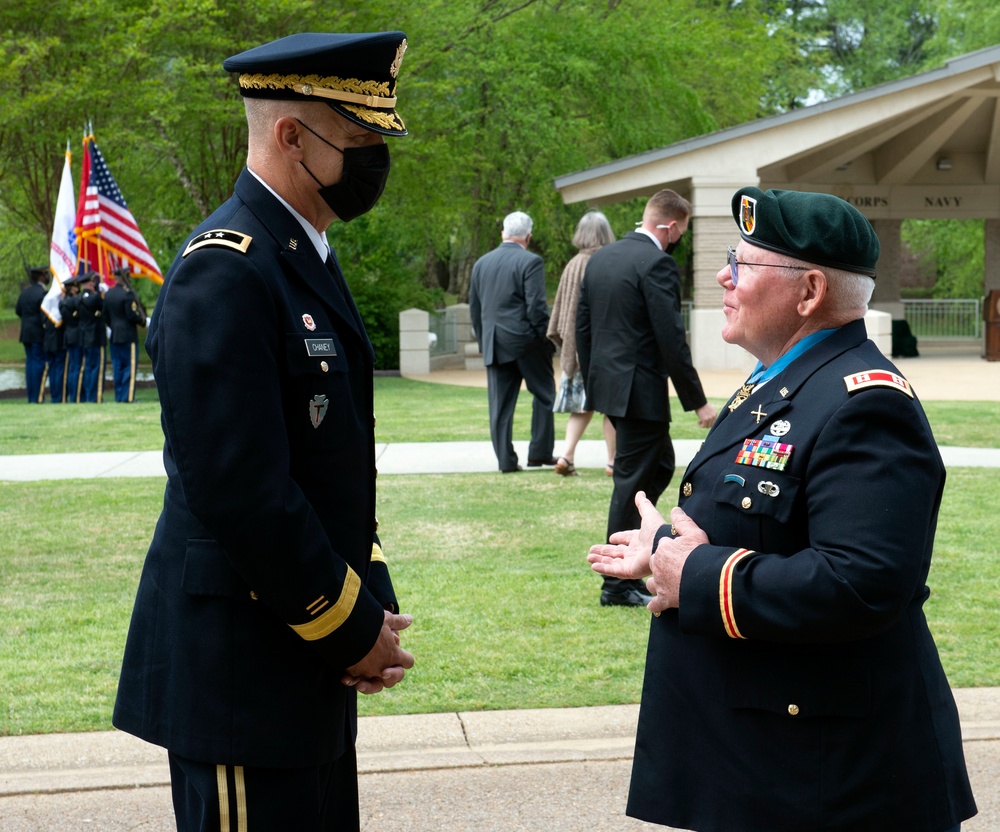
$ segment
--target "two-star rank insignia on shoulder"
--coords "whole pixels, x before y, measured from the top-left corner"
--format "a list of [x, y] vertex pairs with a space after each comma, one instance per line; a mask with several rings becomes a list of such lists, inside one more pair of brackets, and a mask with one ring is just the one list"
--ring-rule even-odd
[[907, 380], [895, 373], [883, 370], [871, 370], [869, 371], [846, 376], [844, 378], [848, 393], [852, 393], [872, 387], [887, 387], [899, 390], [911, 398], [915, 397]]
[[193, 238], [182, 254], [182, 258], [200, 248], [208, 246], [230, 248], [245, 254], [253, 238], [249, 235], [235, 231], [223, 229], [219, 229], [206, 232]]

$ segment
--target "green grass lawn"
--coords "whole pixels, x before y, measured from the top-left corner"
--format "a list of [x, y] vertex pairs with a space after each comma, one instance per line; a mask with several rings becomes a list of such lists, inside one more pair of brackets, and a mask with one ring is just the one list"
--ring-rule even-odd
[[[418, 663], [399, 687], [377, 697], [361, 697], [363, 715], [597, 705], [639, 701], [649, 615], [641, 609], [599, 607], [599, 578], [590, 572], [584, 553], [602, 535], [611, 481], [599, 475], [563, 479], [543, 470], [509, 478], [493, 474], [385, 477], [380, 479], [379, 512], [383, 541], [401, 603], [415, 618], [403, 641]], [[108, 729], [120, 659], [137, 580], [160, 505], [163, 482], [155, 479], [111, 479], [0, 485], [0, 641], [0, 735]], [[993, 470], [958, 469], [950, 473], [942, 509], [927, 613], [952, 684], [959, 686], [1000, 685], [1000, 518], [995, 510]]]
[[[381, 477], [378, 511], [383, 540], [400, 600], [416, 620], [403, 639], [418, 661], [402, 685], [378, 697], [361, 697], [363, 714], [596, 705], [639, 701], [648, 617], [644, 610], [598, 606], [599, 580], [584, 562], [586, 549], [603, 536], [611, 482], [601, 474], [562, 479], [545, 469], [513, 477], [485, 474]], [[124, 636], [143, 559], [160, 507], [163, 483], [155, 478], [0, 484], [0, 734], [108, 729]], [[952, 684], [958, 686], [1000, 685], [1000, 518], [996, 511], [996, 471], [975, 469], [950, 470], [941, 514], [927, 612]], [[135, 405], [30, 406], [17, 400], [0, 401], [0, 453], [157, 449], [162, 443], [155, 390], [145, 390]], [[485, 390], [444, 386], [393, 378], [375, 380], [379, 441], [488, 440]], [[997, 447], [998, 405], [991, 403], [927, 403], [927, 410], [939, 438], [949, 444]], [[528, 439], [531, 398], [522, 395], [514, 426], [517, 439]], [[673, 432], [676, 438], [701, 437], [692, 416], [678, 413]], [[586, 438], [601, 439], [599, 420], [593, 421]]]
[[[135, 402], [128, 405], [107, 401], [102, 404], [32, 406], [20, 399], [0, 400], [0, 451], [1, 455], [90, 451], [153, 450], [162, 447], [159, 401], [154, 386], [137, 390]], [[436, 384], [395, 377], [375, 378], [376, 441], [385, 442], [489, 441], [487, 393], [485, 389]], [[940, 444], [976, 447], [1000, 447], [1000, 402], [929, 402], [923, 403]], [[673, 397], [671, 435], [676, 439], [702, 439], [705, 435], [692, 413], [684, 413], [678, 400]], [[514, 438], [521, 441], [530, 439], [531, 397], [526, 393], [520, 396], [515, 413]], [[556, 414], [555, 421], [557, 453], [562, 442], [568, 415]], [[603, 440], [600, 418], [593, 419], [583, 438]], [[724, 405], [724, 400], [712, 399], [717, 409]]]

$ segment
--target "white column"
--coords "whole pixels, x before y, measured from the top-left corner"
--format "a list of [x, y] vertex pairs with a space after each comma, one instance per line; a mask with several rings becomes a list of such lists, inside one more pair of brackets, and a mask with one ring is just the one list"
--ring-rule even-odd
[[900, 281], [901, 261], [901, 221], [893, 219], [875, 219], [872, 223], [880, 242], [880, 255], [876, 266], [877, 272], [876, 283], [869, 309], [890, 313], [891, 319], [902, 320], [905, 316], [904, 308], [901, 299]]
[[430, 373], [429, 315], [428, 311], [410, 308], [399, 313], [399, 325], [400, 329], [399, 344], [400, 372], [402, 376]]
[[755, 359], [741, 347], [725, 343], [720, 335], [725, 321], [722, 305], [723, 290], [717, 280], [717, 272], [726, 265], [727, 246], [737, 247], [740, 234], [731, 212], [732, 195], [741, 187], [755, 182], [727, 183], [700, 183], [695, 181], [692, 186], [693, 223], [694, 307], [691, 314], [689, 340], [694, 366], [699, 370], [738, 369], [748, 371], [755, 365]]

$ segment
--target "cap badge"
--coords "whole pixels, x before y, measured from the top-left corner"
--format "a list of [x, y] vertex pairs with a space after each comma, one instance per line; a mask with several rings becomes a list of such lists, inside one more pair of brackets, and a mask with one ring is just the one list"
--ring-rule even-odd
[[741, 196], [740, 223], [741, 230], [748, 235], [753, 235], [756, 224], [756, 206], [757, 200], [746, 195]]
[[316, 327], [315, 321], [312, 316], [308, 313], [304, 313], [302, 316], [303, 323], [307, 330], [311, 331], [315, 331]]
[[329, 401], [326, 395], [317, 393], [309, 403], [309, 414], [311, 423], [314, 428], [318, 428], [324, 419], [329, 406]]
[[395, 57], [390, 67], [389, 73], [392, 78], [396, 78], [398, 74], [403, 57], [408, 45], [406, 39], [404, 38], [397, 48]]

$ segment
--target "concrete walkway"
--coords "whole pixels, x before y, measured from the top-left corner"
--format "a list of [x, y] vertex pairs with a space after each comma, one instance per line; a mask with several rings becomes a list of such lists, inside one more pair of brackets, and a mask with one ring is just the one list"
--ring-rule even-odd
[[[395, 832], [514, 832], [543, 829], [547, 832], [633, 832], [664, 829], [624, 817], [638, 705], [589, 708], [457, 713], [362, 718], [359, 724], [362, 830], [391, 829]], [[4, 832], [45, 832], [66, 830], [170, 832], [174, 830], [165, 751], [115, 731], [0, 738], [0, 829]], [[962, 826], [964, 832], [1000, 832], [1000, 688], [956, 689], [967, 759], [980, 814]], [[0, 457], [0, 481], [109, 477], [163, 477], [160, 451], [134, 452]], [[900, 366], [923, 399], [988, 400], [1000, 399], [1000, 363], [991, 364], [966, 356], [966, 360], [911, 359], [914, 368]], [[496, 461], [489, 443], [465, 443], [403, 443], [378, 445], [378, 465], [381, 474], [496, 472]], [[948, 466], [1000, 466], [1000, 449], [941, 448]], [[726, 397], [742, 380], [742, 371], [702, 376], [709, 397]], [[604, 442], [584, 441], [575, 457], [579, 468], [604, 468]], [[431, 380], [485, 386], [483, 374], [438, 374]], [[684, 466], [697, 449], [698, 441], [675, 441], [679, 467]], [[551, 468], [528, 471], [525, 476], [554, 476]], [[522, 460], [527, 455], [526, 443], [515, 443]]]

